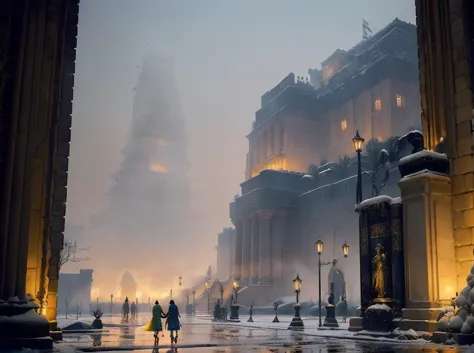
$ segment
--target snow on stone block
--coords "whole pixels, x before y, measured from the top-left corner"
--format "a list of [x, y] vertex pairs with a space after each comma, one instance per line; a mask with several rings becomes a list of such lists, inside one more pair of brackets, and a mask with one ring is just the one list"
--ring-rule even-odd
[[374, 304], [370, 306], [366, 309], [366, 311], [370, 311], [374, 310], [379, 311], [383, 311], [390, 312], [392, 309], [388, 306], [385, 304]]
[[391, 205], [402, 204], [402, 200], [401, 197], [396, 197], [394, 198], [390, 201], [390, 203]]
[[448, 158], [446, 154], [439, 153], [434, 151], [422, 150], [424, 151], [417, 152], [408, 156], [401, 158], [399, 162], [399, 165], [410, 163], [418, 159], [423, 158], [431, 158], [443, 161], [448, 161]]
[[393, 200], [390, 196], [384, 195], [380, 195], [363, 201], [358, 205], [354, 206], [356, 211], [360, 211], [369, 207], [372, 206], [384, 203], [385, 202], [389, 203]]

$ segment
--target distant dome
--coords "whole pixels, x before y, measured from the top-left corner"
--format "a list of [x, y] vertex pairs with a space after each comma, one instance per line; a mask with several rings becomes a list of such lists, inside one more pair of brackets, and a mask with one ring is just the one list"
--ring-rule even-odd
[[122, 277], [121, 283], [124, 284], [136, 284], [136, 280], [135, 282], [134, 278], [130, 272], [126, 271]]

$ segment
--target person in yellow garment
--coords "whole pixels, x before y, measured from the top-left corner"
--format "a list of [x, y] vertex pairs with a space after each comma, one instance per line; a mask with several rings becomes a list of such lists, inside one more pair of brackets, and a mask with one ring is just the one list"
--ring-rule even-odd
[[155, 339], [154, 344], [156, 347], [159, 343], [159, 332], [163, 331], [163, 329], [161, 319], [166, 317], [164, 313], [163, 312], [162, 308], [159, 304], [158, 300], [156, 300], [154, 305], [152, 309], [152, 318], [150, 322], [146, 325], [142, 327], [145, 331], [154, 332], [154, 337]]

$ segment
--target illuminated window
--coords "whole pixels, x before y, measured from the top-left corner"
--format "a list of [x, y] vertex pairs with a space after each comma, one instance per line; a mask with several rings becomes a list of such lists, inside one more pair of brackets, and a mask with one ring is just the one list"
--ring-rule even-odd
[[404, 107], [405, 105], [405, 100], [403, 96], [399, 94], [397, 94], [396, 97], [396, 103], [397, 107]]
[[376, 99], [374, 103], [374, 107], [375, 111], [378, 111], [382, 109], [382, 106], [381, 99]]
[[341, 121], [341, 130], [344, 131], [347, 129], [347, 119], [346, 121], [345, 119]]

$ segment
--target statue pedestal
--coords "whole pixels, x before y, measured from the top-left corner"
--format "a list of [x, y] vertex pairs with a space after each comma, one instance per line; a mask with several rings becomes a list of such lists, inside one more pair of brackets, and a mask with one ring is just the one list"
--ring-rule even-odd
[[421, 151], [400, 160], [399, 169], [403, 177], [398, 184], [400, 188], [403, 207], [404, 219], [403, 245], [404, 249], [405, 284], [405, 307], [402, 311], [402, 319], [399, 327], [401, 331], [411, 329], [418, 331], [433, 332], [436, 328], [436, 320], [442, 311], [440, 302], [450, 303], [450, 298], [454, 297], [457, 290], [457, 283], [453, 231], [451, 213], [451, 182], [448, 176], [449, 163], [445, 155], [428, 151]]
[[240, 322], [239, 315], [239, 306], [237, 305], [232, 305], [231, 308], [231, 313], [229, 321], [234, 322]]
[[325, 327], [339, 327], [339, 326], [335, 317], [335, 306], [332, 304], [328, 304], [326, 307], [326, 316], [323, 325]]
[[53, 341], [50, 335], [50, 326], [48, 320], [43, 316], [38, 315], [34, 310], [40, 307], [32, 302], [21, 301], [15, 297], [5, 302], [0, 300], [0, 349], [17, 349], [26, 348], [42, 350], [53, 348]]

